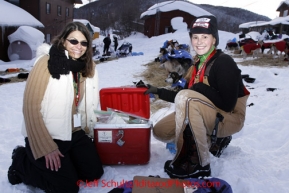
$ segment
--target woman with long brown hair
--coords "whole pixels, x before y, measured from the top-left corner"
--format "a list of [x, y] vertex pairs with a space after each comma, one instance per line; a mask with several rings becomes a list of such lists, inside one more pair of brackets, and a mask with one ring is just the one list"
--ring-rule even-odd
[[12, 185], [22, 183], [43, 189], [47, 192], [78, 192], [79, 188], [78, 184], [82, 181], [93, 181], [98, 179], [103, 175], [103, 170], [101, 161], [92, 140], [93, 134], [93, 128], [96, 118], [93, 111], [97, 108], [99, 96], [98, 85], [98, 75], [92, 57], [92, 44], [90, 34], [85, 25], [78, 22], [73, 22], [67, 24], [62, 31], [53, 41], [51, 46], [45, 44], [39, 47], [37, 51], [40, 56], [37, 58], [34, 66], [29, 74], [24, 92], [23, 105], [24, 125], [22, 129], [22, 133], [25, 138], [25, 147], [19, 146], [14, 149], [12, 155], [12, 164], [9, 169], [8, 174], [8, 180]]

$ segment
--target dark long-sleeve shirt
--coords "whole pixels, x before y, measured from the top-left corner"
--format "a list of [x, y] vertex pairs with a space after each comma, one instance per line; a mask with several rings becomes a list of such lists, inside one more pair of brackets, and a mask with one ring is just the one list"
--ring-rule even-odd
[[[229, 112], [233, 110], [236, 104], [238, 98], [245, 96], [243, 82], [241, 76], [241, 71], [237, 65], [234, 61], [229, 55], [223, 54], [221, 50], [218, 50], [216, 54], [207, 62], [206, 66], [207, 66], [214, 61], [214, 63], [211, 68], [209, 72], [208, 83], [209, 81], [210, 86], [203, 83], [197, 83], [191, 88], [190, 88], [202, 94], [212, 101], [215, 106], [227, 112]], [[175, 97], [177, 92], [172, 91], [160, 88], [162, 89], [158, 89], [158, 94], [160, 99], [170, 102], [174, 102]], [[188, 89], [188, 85], [187, 83], [184, 89]], [[197, 62], [194, 66], [198, 66]]]

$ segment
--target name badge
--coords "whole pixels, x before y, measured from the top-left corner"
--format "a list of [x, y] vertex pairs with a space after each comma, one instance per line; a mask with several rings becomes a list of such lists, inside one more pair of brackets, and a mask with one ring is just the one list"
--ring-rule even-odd
[[74, 127], [80, 127], [81, 125], [81, 114], [79, 113], [75, 114], [74, 114], [73, 118], [74, 116]]

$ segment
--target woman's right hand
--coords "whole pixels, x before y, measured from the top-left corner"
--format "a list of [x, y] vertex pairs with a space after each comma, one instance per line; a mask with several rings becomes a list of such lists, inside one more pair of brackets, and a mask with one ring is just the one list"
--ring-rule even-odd
[[57, 149], [55, 150], [50, 153], [46, 155], [45, 156], [46, 164], [46, 168], [49, 169], [50, 167], [51, 171], [58, 171], [58, 168], [62, 167], [61, 166], [61, 162], [60, 157], [64, 157], [64, 155]]

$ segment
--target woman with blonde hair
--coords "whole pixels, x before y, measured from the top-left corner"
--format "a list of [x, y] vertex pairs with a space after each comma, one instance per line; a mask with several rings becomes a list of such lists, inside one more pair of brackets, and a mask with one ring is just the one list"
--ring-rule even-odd
[[[196, 54], [193, 64], [189, 69], [185, 78], [186, 82], [185, 88], [177, 93], [162, 88], [158, 88], [148, 85], [148, 89], [145, 94], [151, 93], [158, 94], [160, 99], [175, 103], [175, 112], [168, 115], [154, 125], [153, 129], [153, 133], [156, 138], [164, 142], [176, 142], [177, 152], [173, 160], [169, 160], [165, 163], [164, 168], [165, 172], [172, 178], [194, 178], [211, 175], [210, 158], [210, 152], [219, 157], [223, 150], [230, 142], [233, 134], [241, 130], [244, 124], [245, 119], [246, 103], [249, 93], [242, 83], [241, 72], [232, 58], [217, 48], [219, 41], [217, 22], [216, 18], [212, 15], [207, 15], [196, 18], [192, 23], [189, 34], [192, 46]], [[212, 137], [211, 137], [216, 124], [218, 128], [216, 135], [219, 148], [217, 150], [213, 148], [216, 144]]]

